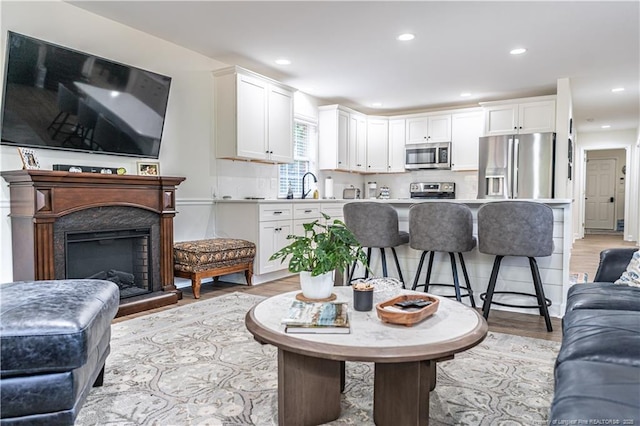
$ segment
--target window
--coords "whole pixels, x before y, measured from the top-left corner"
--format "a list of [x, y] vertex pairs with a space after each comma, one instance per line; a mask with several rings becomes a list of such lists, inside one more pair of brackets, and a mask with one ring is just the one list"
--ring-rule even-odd
[[295, 198], [300, 198], [302, 193], [302, 177], [306, 172], [311, 171], [311, 164], [314, 156], [313, 143], [315, 141], [317, 128], [315, 124], [298, 119], [294, 119], [294, 132], [293, 136], [294, 150], [294, 162], [289, 164], [283, 164], [279, 166], [279, 179], [278, 198], [286, 198], [290, 184]]

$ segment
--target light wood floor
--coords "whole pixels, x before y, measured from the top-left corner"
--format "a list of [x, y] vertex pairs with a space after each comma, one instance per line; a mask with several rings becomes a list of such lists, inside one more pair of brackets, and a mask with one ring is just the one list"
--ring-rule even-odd
[[[535, 314], [523, 314], [496, 310], [492, 310], [488, 322], [490, 331], [561, 342], [562, 335], [560, 318], [552, 318], [553, 332], [547, 332], [543, 318]], [[613, 247], [635, 247], [635, 243], [622, 241], [622, 235], [587, 235], [584, 239], [576, 241], [573, 248], [570, 268], [571, 272], [586, 272], [590, 281], [594, 277], [599, 261], [599, 254], [601, 250]], [[285, 292], [295, 290], [299, 288], [298, 276], [294, 276], [272, 282], [254, 286], [239, 285], [223, 282], [202, 284], [200, 301], [234, 292], [241, 292], [268, 297]], [[173, 308], [198, 301], [193, 298], [190, 287], [183, 289], [184, 297], [177, 304], [123, 317], [118, 318], [113, 322], [118, 322], [155, 312]]]

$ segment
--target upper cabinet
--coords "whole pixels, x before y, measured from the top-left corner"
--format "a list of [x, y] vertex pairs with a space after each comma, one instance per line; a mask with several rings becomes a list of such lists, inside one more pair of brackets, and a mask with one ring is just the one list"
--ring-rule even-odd
[[416, 144], [430, 142], [447, 142], [451, 141], [451, 114], [431, 114], [427, 115], [422, 115], [406, 119], [406, 144]]
[[293, 163], [293, 89], [277, 82], [239, 67], [231, 67], [214, 72], [215, 83], [214, 85], [216, 154], [217, 158], [240, 159], [281, 163]]
[[406, 123], [405, 119], [389, 119], [388, 159], [387, 170], [390, 173], [405, 172], [405, 145]]
[[388, 144], [389, 138], [388, 123], [388, 119], [383, 117], [368, 117], [367, 122], [367, 173], [383, 173], [387, 172], [388, 162]]
[[477, 109], [452, 114], [452, 138], [451, 169], [455, 171], [478, 170], [479, 154], [479, 138], [482, 137], [484, 118], [482, 109], [476, 108]]
[[[337, 105], [332, 105], [327, 107], [320, 107], [319, 112], [319, 119], [318, 130], [319, 136], [318, 162], [320, 170], [335, 170], [350, 171], [349, 155], [350, 147], [350, 123], [351, 119], [349, 111]], [[364, 166], [364, 159], [362, 163]]]
[[359, 172], [365, 172], [367, 168], [367, 118], [364, 114], [354, 113], [350, 113], [349, 130], [349, 170]]
[[486, 136], [512, 134], [516, 133], [523, 134], [550, 132], [555, 131], [556, 112], [556, 105], [555, 96], [540, 97], [506, 101], [481, 103], [484, 109], [485, 125], [484, 133]]

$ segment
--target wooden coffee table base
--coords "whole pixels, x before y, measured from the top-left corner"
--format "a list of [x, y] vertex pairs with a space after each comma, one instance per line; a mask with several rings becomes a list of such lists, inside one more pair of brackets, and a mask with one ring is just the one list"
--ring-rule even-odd
[[414, 425], [426, 426], [429, 422], [429, 393], [432, 385], [435, 385], [435, 380], [432, 380], [432, 374], [435, 379], [435, 362], [427, 360], [402, 363], [375, 363], [374, 393], [374, 421], [377, 426]]
[[314, 425], [322, 424], [338, 419], [340, 415], [341, 383], [341, 367], [343, 363], [339, 361], [306, 356], [278, 349], [278, 423], [282, 426], [289, 425], [293, 426]]
[[[278, 377], [279, 425], [316, 425], [330, 422], [339, 418], [341, 408], [340, 403], [344, 370], [344, 362], [306, 356], [278, 349]], [[429, 392], [435, 388], [436, 380], [436, 361], [426, 360], [400, 363], [375, 363], [374, 394], [374, 421], [377, 426], [388, 426], [406, 425], [427, 426], [429, 422]]]

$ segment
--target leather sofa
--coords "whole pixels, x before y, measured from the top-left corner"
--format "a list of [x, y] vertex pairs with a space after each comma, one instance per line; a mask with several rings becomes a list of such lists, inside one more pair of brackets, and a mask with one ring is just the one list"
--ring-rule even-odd
[[593, 283], [573, 285], [568, 292], [566, 312], [563, 321], [563, 336], [561, 348], [555, 364], [555, 389], [550, 415], [550, 425], [606, 424], [611, 425], [640, 424], [640, 287], [613, 284], [623, 273], [637, 248], [617, 248], [603, 251], [600, 255], [600, 263]]
[[105, 361], [110, 349], [111, 323], [117, 312], [119, 304], [119, 289], [113, 282], [100, 280], [56, 280], [0, 284], [0, 425], [72, 425], [92, 386], [102, 385]]

